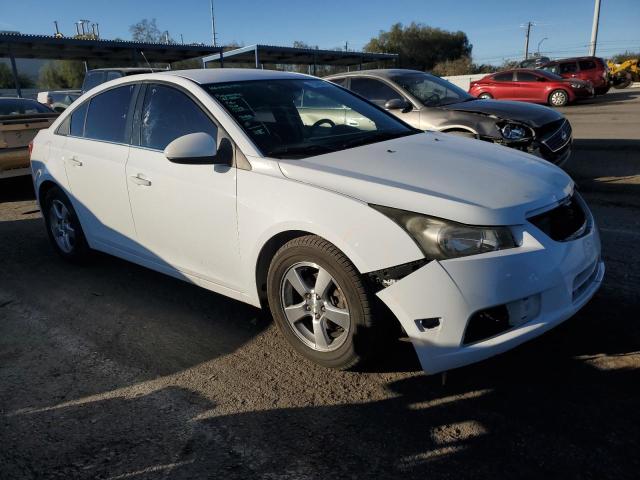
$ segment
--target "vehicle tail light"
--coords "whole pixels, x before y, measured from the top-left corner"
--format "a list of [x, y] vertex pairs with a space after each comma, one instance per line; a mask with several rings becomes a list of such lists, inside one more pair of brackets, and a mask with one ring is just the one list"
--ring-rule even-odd
[[30, 159], [32, 154], [33, 148], [33, 141], [30, 141], [28, 145], [28, 149], [29, 157]]

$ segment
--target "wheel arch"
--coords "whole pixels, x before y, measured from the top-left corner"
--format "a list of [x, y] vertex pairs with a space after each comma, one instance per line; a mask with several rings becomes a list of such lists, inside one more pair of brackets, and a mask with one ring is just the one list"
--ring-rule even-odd
[[278, 250], [290, 240], [307, 235], [314, 235], [310, 232], [299, 230], [286, 230], [278, 233], [268, 239], [261, 249], [258, 255], [255, 267], [255, 279], [258, 296], [260, 303], [263, 308], [267, 306], [267, 275], [271, 261]]
[[60, 188], [60, 186], [55, 182], [49, 179], [45, 179], [38, 187], [37, 194], [37, 198], [42, 210], [42, 202], [45, 196], [48, 192], [54, 188]]

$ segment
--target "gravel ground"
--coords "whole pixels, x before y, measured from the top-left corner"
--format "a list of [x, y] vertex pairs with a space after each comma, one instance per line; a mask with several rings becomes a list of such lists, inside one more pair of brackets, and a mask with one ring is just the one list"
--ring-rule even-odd
[[568, 170], [577, 181], [599, 222], [608, 271], [602, 289], [577, 316], [540, 338], [499, 357], [451, 372], [444, 387], [439, 376], [423, 376], [410, 345], [398, 341], [370, 372], [335, 372], [313, 365], [291, 352], [269, 319], [251, 307], [105, 255], [97, 255], [90, 267], [67, 266], [50, 250], [28, 179], [12, 179], [0, 183], [0, 478], [99, 478], [120, 479], [185, 478], [263, 479], [392, 478], [638, 478], [640, 441], [639, 385], [640, 347], [640, 256], [636, 245], [640, 238], [640, 89], [630, 89], [564, 109], [574, 127], [576, 148]]

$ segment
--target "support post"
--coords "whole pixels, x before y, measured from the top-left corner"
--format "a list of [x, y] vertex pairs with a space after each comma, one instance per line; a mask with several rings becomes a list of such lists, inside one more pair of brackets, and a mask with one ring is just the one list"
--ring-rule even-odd
[[527, 24], [527, 27], [525, 41], [524, 60], [528, 59], [529, 43], [530, 32], [532, 24], [530, 20]]
[[220, 52], [220, 68], [224, 68], [224, 56], [223, 58], [224, 53], [222, 49]]
[[22, 94], [19, 80], [17, 68], [15, 58], [13, 54], [9, 53], [13, 76], [15, 85], [16, 93], [19, 98], [22, 98]]
[[594, 12], [592, 28], [591, 39], [590, 43], [589, 56], [595, 56], [596, 52], [596, 48], [598, 31], [600, 10], [600, 0], [595, 0]]

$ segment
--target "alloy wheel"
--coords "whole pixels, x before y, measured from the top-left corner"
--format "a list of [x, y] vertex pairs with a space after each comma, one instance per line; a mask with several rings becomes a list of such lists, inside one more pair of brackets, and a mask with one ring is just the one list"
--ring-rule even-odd
[[313, 350], [327, 352], [336, 350], [347, 340], [351, 326], [350, 314], [345, 295], [337, 282], [326, 269], [314, 263], [308, 262], [299, 262], [292, 265], [285, 273], [280, 284], [280, 293], [284, 314], [291, 329], [301, 342]]
[[49, 218], [50, 228], [57, 245], [63, 252], [68, 254], [73, 252], [76, 244], [76, 232], [72, 225], [70, 212], [62, 201], [55, 199], [51, 203], [49, 211]]

